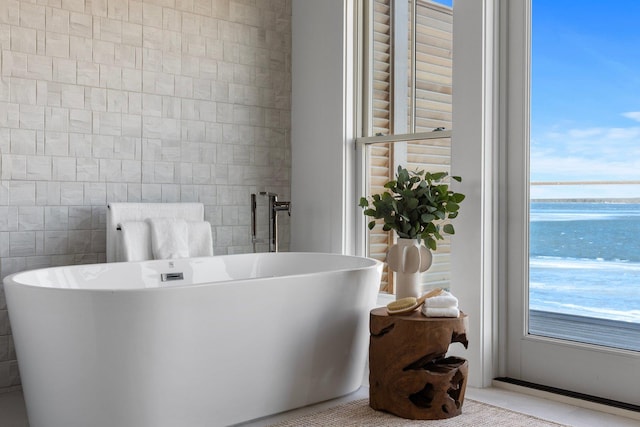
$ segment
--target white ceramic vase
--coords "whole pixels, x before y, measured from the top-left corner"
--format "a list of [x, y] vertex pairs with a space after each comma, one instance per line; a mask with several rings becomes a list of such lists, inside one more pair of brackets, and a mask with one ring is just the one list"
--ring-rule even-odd
[[400, 299], [406, 297], [419, 297], [421, 285], [421, 273], [427, 270], [432, 265], [432, 254], [425, 246], [418, 243], [418, 240], [414, 239], [398, 238], [397, 243], [391, 247], [387, 253], [387, 263], [390, 269], [396, 272], [396, 299]]

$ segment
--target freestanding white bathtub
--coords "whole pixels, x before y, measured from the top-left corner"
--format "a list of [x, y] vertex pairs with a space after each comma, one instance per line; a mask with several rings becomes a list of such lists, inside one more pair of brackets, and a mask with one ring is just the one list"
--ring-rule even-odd
[[359, 388], [363, 376], [368, 346], [368, 312], [375, 304], [382, 263], [366, 258], [314, 253], [271, 253], [47, 268], [14, 274], [3, 279], [29, 419], [30, 427], [172, 427], [219, 426], [233, 424], [348, 394]]

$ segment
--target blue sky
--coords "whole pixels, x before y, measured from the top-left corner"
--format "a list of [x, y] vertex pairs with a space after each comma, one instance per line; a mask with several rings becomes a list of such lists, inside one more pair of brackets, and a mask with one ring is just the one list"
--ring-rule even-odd
[[[533, 0], [532, 47], [531, 128], [531, 181], [640, 180], [640, 24], [640, 0], [621, 0], [609, 5], [599, 1], [588, 0], [578, 1]], [[640, 186], [560, 186], [546, 187], [533, 186], [531, 194], [532, 198], [559, 197], [640, 197]]]

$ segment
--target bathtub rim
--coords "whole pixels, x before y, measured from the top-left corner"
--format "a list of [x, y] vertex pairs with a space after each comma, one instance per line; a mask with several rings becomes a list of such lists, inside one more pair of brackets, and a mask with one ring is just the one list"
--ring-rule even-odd
[[[149, 260], [129, 262], [124, 261], [120, 262], [80, 264], [74, 264], [31, 269], [13, 273], [3, 278], [3, 287], [22, 287], [50, 291], [104, 293], [127, 292], [141, 292], [163, 291], [196, 288], [215, 285], [227, 285], [232, 283], [249, 282], [260, 280], [272, 280], [285, 277], [294, 277], [301, 278], [321, 274], [337, 273], [350, 271], [355, 272], [375, 268], [382, 268], [383, 262], [370, 257], [352, 255], [318, 252], [266, 252], [251, 254], [253, 253], [208, 256], [173, 259]], [[137, 264], [169, 262], [174, 261], [199, 260], [203, 259], [252, 255], [258, 255], [270, 257], [287, 254], [309, 256], [323, 256], [358, 259], [367, 261], [372, 264], [348, 268], [339, 268], [320, 271], [274, 276], [253, 277], [184, 284], [168, 284], [163, 286], [151, 287], [121, 288], [69, 288], [46, 286], [15, 280], [22, 274], [29, 274], [45, 270], [79, 269], [84, 267], [108, 265]]]

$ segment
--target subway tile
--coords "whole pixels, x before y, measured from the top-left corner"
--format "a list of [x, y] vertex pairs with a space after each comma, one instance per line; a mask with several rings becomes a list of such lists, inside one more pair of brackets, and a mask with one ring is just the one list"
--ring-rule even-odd
[[10, 352], [9, 348], [11, 339], [11, 335], [0, 335], [0, 362], [5, 362], [9, 360], [10, 360]]
[[85, 104], [90, 110], [94, 111], [106, 111], [107, 107], [107, 93], [106, 89], [100, 88], [85, 88]]
[[104, 229], [106, 225], [103, 225], [100, 229], [96, 230], [95, 229], [91, 231], [91, 252], [98, 253], [104, 253], [106, 250], [106, 233]]
[[[80, 182], [62, 182], [60, 185], [60, 203], [67, 206], [78, 205], [82, 205], [84, 201], [84, 185]], [[70, 222], [69, 227], [73, 229], [73, 228], [77, 228], [71, 222], [72, 218], [71, 217], [72, 212], [70, 206]]]
[[106, 205], [106, 188], [104, 183], [84, 183], [84, 194], [85, 198], [84, 205], [99, 205], [103, 206]]
[[128, 0], [108, 0], [107, 8], [108, 16], [109, 18], [114, 19], [126, 21], [128, 18]]
[[92, 151], [93, 157], [98, 158], [112, 158], [114, 153], [114, 137], [106, 135], [93, 135], [92, 142]]
[[28, 3], [21, 0], [19, 14], [20, 18], [19, 22], [21, 27], [33, 28], [38, 29], [44, 29], [46, 25], [45, 13], [46, 9], [44, 6]]
[[72, 11], [73, 12], [84, 12], [85, 8], [85, 0], [61, 0], [61, 7], [66, 10]]
[[[95, 16], [102, 17], [108, 16], [108, 9], [107, 5], [109, 0], [90, 0], [90, 10], [87, 11], [90, 12]], [[87, 3], [87, 8], [89, 5]]]
[[14, 206], [0, 206], [0, 231], [5, 232], [10, 232], [18, 230], [18, 207]]
[[180, 201], [180, 186], [177, 184], [162, 184], [161, 191], [161, 202], [166, 203], [175, 203]]
[[[4, 102], [0, 102], [0, 127], [11, 128], [16, 128], [20, 127], [19, 118], [20, 120], [20, 104], [14, 103]], [[6, 144], [10, 143], [7, 139]]]
[[44, 231], [44, 255], [57, 255], [68, 254], [68, 231]]
[[122, 68], [118, 66], [100, 65], [100, 86], [105, 88], [112, 89], [122, 89]]
[[52, 164], [51, 157], [47, 156], [27, 156], [26, 173], [26, 178], [31, 180], [44, 181], [48, 181], [52, 179]]
[[93, 36], [93, 19], [91, 15], [82, 13], [72, 12], [69, 15], [69, 34], [75, 36], [81, 37], [87, 39], [91, 39]]
[[9, 191], [10, 181], [0, 181], [0, 206], [5, 206], [9, 204]]
[[20, 106], [20, 114], [19, 125], [21, 129], [27, 129], [44, 130], [44, 109], [42, 106], [34, 105], [28, 105], [24, 104]]
[[109, 203], [114, 202], [127, 202], [127, 184], [123, 183], [107, 183], [106, 187], [107, 195], [107, 199]]
[[45, 110], [45, 129], [50, 131], [68, 132], [69, 116], [69, 110], [66, 108], [51, 107], [47, 107]]
[[[52, 80], [63, 83], [75, 84], [77, 80], [77, 62], [72, 59], [67, 59], [53, 58], [52, 67]], [[64, 98], [64, 91], [63, 96]]]
[[141, 202], [159, 202], [161, 199], [161, 184], [149, 183], [142, 183], [141, 190]]
[[11, 43], [10, 47], [12, 51], [25, 53], [36, 54], [36, 29], [13, 26], [12, 25], [11, 30]]
[[86, 253], [91, 252], [91, 230], [70, 230], [68, 234], [68, 248], [69, 252], [73, 254]]
[[[26, 206], [35, 205], [36, 199], [36, 186], [35, 182], [15, 181], [10, 182], [9, 195], [9, 203], [13, 206]], [[14, 213], [17, 214], [17, 209]], [[13, 214], [11, 210], [10, 213]]]
[[[92, 127], [92, 116], [91, 112], [87, 110], [77, 109], [71, 109], [69, 112], [69, 132], [91, 133], [93, 128]], [[73, 155], [71, 152], [68, 154]], [[82, 99], [84, 100], [84, 96]]]
[[83, 158], [77, 158], [76, 161], [77, 177], [78, 181], [87, 181], [85, 182], [97, 181], [99, 177], [99, 164], [97, 159]]
[[10, 236], [10, 256], [32, 256], [36, 254], [35, 233], [30, 231], [23, 232], [11, 232], [9, 238]]
[[[92, 227], [92, 208], [88, 206], [69, 206], [69, 228], [76, 230], [90, 230]], [[83, 184], [77, 183], [81, 186]]]
[[143, 47], [143, 27], [142, 25], [130, 22], [123, 22], [122, 27], [122, 43], [128, 45], [139, 47]]
[[94, 133], [102, 135], [118, 136], [122, 134], [122, 114], [118, 113], [100, 112], [93, 112], [93, 123]]
[[[35, 256], [28, 257], [26, 260], [25, 270], [29, 270], [34, 269], [45, 268], [53, 266], [52, 260], [50, 256], [41, 255], [42, 251], [40, 249], [39, 255]], [[44, 235], [44, 232], [40, 232], [39, 234]], [[36, 244], [41, 244], [40, 242]], [[42, 240], [43, 243], [43, 239]]]
[[45, 151], [44, 151], [47, 156], [67, 156], [69, 152], [69, 135], [67, 132], [63, 132], [47, 131], [45, 134], [45, 138], [44, 145]]
[[57, 230], [57, 231], [69, 229], [69, 206], [45, 206], [44, 211], [44, 227], [45, 231], [50, 231]]
[[76, 159], [69, 157], [53, 157], [52, 160], [52, 170], [53, 168], [52, 177], [54, 180], [61, 181], [61, 204], [69, 204], [67, 199], [64, 200], [62, 188], [68, 181], [72, 182], [76, 180]]
[[143, 25], [148, 26], [159, 28], [161, 29], [163, 24], [162, 7], [152, 4], [147, 3], [143, 3], [142, 8], [142, 21]]
[[[99, 86], [100, 80], [100, 65], [89, 62], [77, 61], [77, 82], [79, 85], [92, 86]], [[78, 87], [79, 89], [83, 89], [82, 87]]]
[[92, 155], [92, 135], [73, 133], [69, 133], [69, 155], [77, 159], [89, 157]]
[[18, 0], [3, 0], [0, 4], [0, 23], [14, 25], [19, 25], [19, 16], [20, 6]]
[[94, 37], [100, 40], [107, 41], [117, 44], [122, 43], [122, 22], [116, 19], [100, 18], [95, 18], [93, 28]]
[[26, 179], [26, 155], [15, 155], [11, 154], [9, 155], [2, 155], [1, 158], [2, 169], [1, 171], [1, 178], [9, 180], [21, 180]]
[[91, 228], [94, 230], [104, 230], [106, 226], [106, 203], [98, 206], [92, 206], [91, 210], [92, 218], [92, 224]]
[[124, 114], [122, 117], [122, 136], [138, 137], [142, 137], [142, 117], [139, 115], [135, 115]]
[[124, 160], [139, 160], [141, 156], [141, 138], [136, 136], [130, 136], [123, 135], [123, 136], [114, 138], [113, 151], [113, 158]]
[[[81, 71], [86, 72], [92, 69], [99, 70], [99, 64], [93, 63], [93, 43], [92, 39], [83, 37], [73, 36], [70, 36], [70, 58], [78, 61], [79, 62], [84, 62], [83, 69], [79, 67], [77, 71], [77, 84], [93, 85], [97, 86], [97, 83], [93, 84], [93, 80], [88, 80], [86, 75], [80, 76]], [[87, 63], [92, 65], [92, 67], [88, 67]], [[98, 77], [96, 77], [96, 82], [98, 81]]]
[[60, 34], [52, 32], [47, 32], [45, 37], [46, 49], [46, 55], [51, 57], [68, 58], [69, 56], [69, 34]]
[[182, 26], [182, 16], [181, 11], [169, 8], [163, 8], [163, 29], [166, 30], [178, 32], [181, 32]]
[[11, 90], [11, 102], [19, 104], [36, 105], [36, 81], [31, 79], [10, 78]]
[[143, 24], [143, 6], [142, 1], [133, 0], [129, 0], [129, 6], [128, 10], [129, 14], [129, 22], [139, 24]]
[[141, 55], [142, 49], [138, 47], [126, 45], [117, 45], [115, 51], [115, 61], [120, 67], [125, 68], [136, 69], [140, 69], [142, 64], [141, 61]]
[[127, 184], [127, 201], [133, 203], [137, 203], [142, 201], [142, 184], [140, 183], [136, 183], [134, 184], [131, 183]]
[[122, 174], [121, 165], [121, 161], [116, 159], [99, 159], [99, 180], [107, 182], [117, 182], [121, 181]]
[[59, 205], [60, 201], [61, 187], [59, 182], [55, 182], [37, 181], [36, 184], [36, 204], [39, 206], [44, 206]]
[[[10, 328], [8, 312], [6, 308], [4, 309], [0, 309], [0, 335], [8, 335], [10, 332]], [[0, 365], [5, 365], [6, 362], [2, 362]]]
[[70, 16], [69, 11], [53, 7], [50, 7], [46, 9], [45, 19], [46, 23], [46, 30], [50, 32], [54, 32], [64, 34], [69, 34], [69, 28]]
[[28, 129], [10, 129], [10, 149], [12, 154], [23, 155], [36, 155], [36, 131]]
[[41, 206], [19, 206], [18, 209], [18, 230], [23, 231], [29, 231], [44, 230], [44, 208]]
[[134, 92], [138, 92], [142, 91], [142, 73], [138, 70], [133, 70], [129, 68], [122, 68], [122, 89]]
[[[129, 92], [128, 97], [128, 103], [127, 110], [130, 114], [137, 115], [142, 115], [143, 111], [142, 105], [143, 99], [143, 95], [140, 93]], [[145, 113], [146, 115], [146, 110]]]
[[114, 64], [115, 58], [115, 47], [114, 43], [106, 41], [98, 40], [94, 39], [92, 43], [93, 45], [93, 61], [96, 63], [109, 65]]

